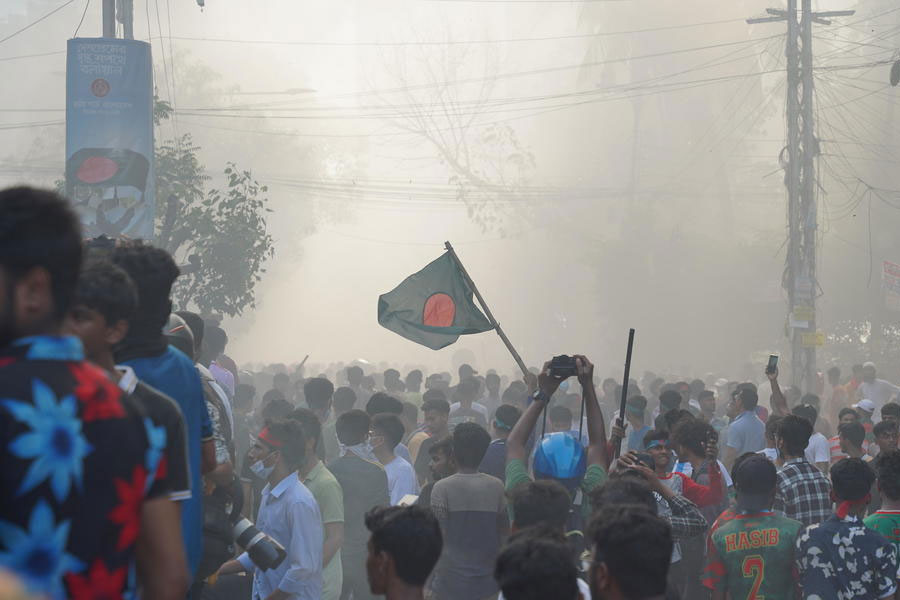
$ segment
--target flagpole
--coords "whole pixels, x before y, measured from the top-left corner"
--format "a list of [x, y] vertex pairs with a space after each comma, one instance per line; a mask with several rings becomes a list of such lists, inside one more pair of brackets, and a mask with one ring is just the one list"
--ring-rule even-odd
[[525, 376], [530, 374], [524, 362], [497, 321], [494, 317], [479, 290], [461, 262], [450, 242], [446, 240], [445, 247], [449, 253], [476, 297], [486, 316], [506, 347]]

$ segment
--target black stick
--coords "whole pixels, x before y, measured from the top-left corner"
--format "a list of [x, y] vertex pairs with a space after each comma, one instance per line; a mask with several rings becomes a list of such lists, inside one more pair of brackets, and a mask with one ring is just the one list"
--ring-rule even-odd
[[[620, 428], [624, 428], [624, 417], [626, 409], [627, 394], [629, 381], [635, 331], [632, 327], [629, 331], [629, 335], [625, 365], [624, 377], [622, 387], [622, 394], [619, 415], [617, 423]], [[620, 457], [622, 439], [617, 439], [614, 448], [614, 458]]]

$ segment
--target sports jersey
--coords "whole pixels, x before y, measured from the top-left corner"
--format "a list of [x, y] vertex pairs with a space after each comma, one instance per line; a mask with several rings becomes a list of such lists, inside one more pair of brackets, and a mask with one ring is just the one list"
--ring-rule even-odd
[[770, 511], [748, 514], [725, 511], [712, 526], [708, 539], [708, 561], [702, 583], [711, 590], [727, 590], [733, 599], [764, 598], [768, 600], [792, 600], [794, 596], [793, 562], [795, 541], [802, 527], [801, 523]]
[[868, 528], [878, 532], [898, 547], [898, 551], [900, 551], [900, 510], [879, 510], [864, 519], [864, 523]]

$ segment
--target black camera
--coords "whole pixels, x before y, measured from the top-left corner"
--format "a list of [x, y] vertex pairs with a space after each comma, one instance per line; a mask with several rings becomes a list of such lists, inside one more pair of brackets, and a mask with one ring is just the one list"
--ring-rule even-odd
[[274, 539], [262, 532], [248, 518], [241, 518], [233, 525], [233, 533], [236, 543], [246, 550], [253, 563], [263, 571], [276, 568], [286, 559], [286, 552], [283, 546]]
[[565, 355], [559, 355], [561, 356], [556, 356], [551, 360], [549, 368], [549, 376], [559, 379], [563, 379], [577, 375], [576, 358]]

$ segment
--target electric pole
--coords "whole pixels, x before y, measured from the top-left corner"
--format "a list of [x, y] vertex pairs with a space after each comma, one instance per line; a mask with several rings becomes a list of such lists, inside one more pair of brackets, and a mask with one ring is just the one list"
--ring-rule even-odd
[[107, 38], [116, 38], [116, 20], [123, 24], [123, 35], [124, 39], [133, 39], [133, 0], [102, 0], [102, 37]]
[[787, 21], [786, 61], [787, 69], [786, 106], [787, 120], [787, 140], [785, 167], [785, 183], [788, 194], [788, 223], [787, 266], [783, 284], [788, 296], [787, 330], [791, 341], [791, 382], [804, 392], [814, 392], [817, 386], [816, 347], [825, 343], [817, 331], [815, 304], [818, 287], [816, 275], [816, 249], [817, 221], [815, 159], [819, 153], [819, 144], [815, 132], [813, 93], [814, 87], [812, 41], [812, 22], [827, 25], [831, 23], [824, 17], [847, 16], [854, 15], [855, 11], [812, 12], [810, 0], [801, 0], [800, 18], [798, 23], [797, 0], [787, 0], [787, 10], [767, 9], [768, 17], [748, 19], [748, 24]]

